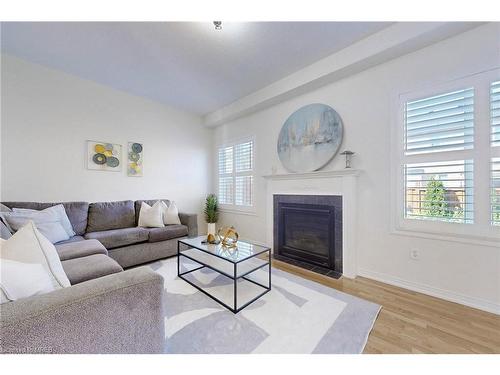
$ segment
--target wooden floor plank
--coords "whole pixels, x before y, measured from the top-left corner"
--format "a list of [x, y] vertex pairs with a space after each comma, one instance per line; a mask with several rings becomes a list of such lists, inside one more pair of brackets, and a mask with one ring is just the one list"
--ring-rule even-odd
[[342, 278], [337, 280], [273, 259], [273, 267], [289, 272], [349, 294], [380, 304], [382, 308], [368, 340], [364, 353], [370, 354], [395, 353], [451, 353], [455, 354], [470, 353], [495, 353], [500, 354], [500, 316], [416, 292], [397, 287], [362, 277], [351, 279]]

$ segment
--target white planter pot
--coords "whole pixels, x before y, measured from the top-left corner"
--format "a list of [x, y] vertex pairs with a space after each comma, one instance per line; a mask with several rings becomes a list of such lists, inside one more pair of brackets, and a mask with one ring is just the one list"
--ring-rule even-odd
[[215, 223], [208, 223], [207, 226], [207, 235], [210, 234], [214, 235], [215, 237], [216, 232], [216, 228]]

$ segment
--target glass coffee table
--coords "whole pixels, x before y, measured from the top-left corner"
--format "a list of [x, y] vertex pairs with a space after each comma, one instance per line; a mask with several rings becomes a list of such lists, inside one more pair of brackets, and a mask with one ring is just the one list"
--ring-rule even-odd
[[[231, 311], [236, 314], [271, 290], [271, 248], [238, 240], [236, 248], [227, 248], [221, 245], [202, 244], [206, 236], [192, 238], [178, 239], [177, 260], [177, 276], [182, 279]], [[203, 284], [200, 280], [214, 280], [213, 276], [207, 278], [207, 268], [225, 277], [230, 281], [219, 285], [212, 286]], [[181, 267], [187, 269], [181, 271]]]

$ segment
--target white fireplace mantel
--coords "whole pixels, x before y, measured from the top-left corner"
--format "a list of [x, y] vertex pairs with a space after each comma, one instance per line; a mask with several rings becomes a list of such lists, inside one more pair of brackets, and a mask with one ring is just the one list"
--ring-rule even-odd
[[268, 243], [272, 248], [274, 244], [273, 221], [273, 196], [277, 194], [318, 195], [341, 195], [343, 204], [343, 274], [345, 277], [352, 278], [356, 277], [357, 273], [356, 222], [357, 224], [357, 178], [361, 171], [354, 169], [344, 169], [340, 170], [300, 173], [276, 174], [263, 176], [266, 181], [266, 212], [267, 230], [266, 239]]
[[352, 176], [359, 176], [360, 170], [347, 168], [342, 170], [323, 171], [315, 172], [297, 173], [275, 174], [261, 176], [268, 180], [283, 180], [306, 179], [329, 178], [335, 177]]

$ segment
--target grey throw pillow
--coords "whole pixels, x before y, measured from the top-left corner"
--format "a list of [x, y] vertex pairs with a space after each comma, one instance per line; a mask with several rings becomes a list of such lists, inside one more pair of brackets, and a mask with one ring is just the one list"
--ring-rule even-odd
[[[12, 234], [10, 228], [9, 229], [7, 224], [6, 226], [0, 215], [0, 238], [6, 240], [12, 236]], [[0, 213], [5, 212], [12, 212], [12, 210], [8, 207], [1, 203], [0, 204]]]
[[5, 224], [1, 221], [0, 222], [0, 238], [4, 239], [5, 240], [9, 239], [12, 235], [12, 234]]
[[37, 210], [21, 208], [13, 208], [12, 211], [15, 212], [36, 213], [45, 212], [51, 213], [54, 212], [59, 218], [59, 220], [69, 237], [75, 236], [76, 234], [69, 219], [67, 215], [64, 206], [61, 204], [49, 207], [43, 210]]
[[11, 212], [12, 210], [8, 207], [3, 204], [0, 203], [0, 212]]
[[16, 232], [31, 221], [35, 224], [36, 228], [52, 243], [63, 241], [69, 239], [70, 237], [62, 225], [60, 221], [58, 213], [55, 211], [44, 211], [25, 212], [23, 211], [13, 212], [2, 212], [0, 215], [12, 234]]

